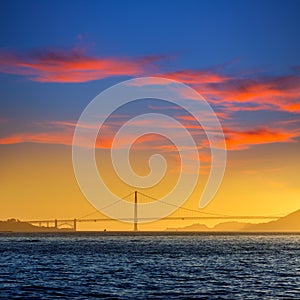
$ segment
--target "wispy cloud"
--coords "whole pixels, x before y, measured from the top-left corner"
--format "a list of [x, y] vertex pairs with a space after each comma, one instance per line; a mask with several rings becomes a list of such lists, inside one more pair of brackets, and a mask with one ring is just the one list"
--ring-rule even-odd
[[162, 56], [146, 56], [138, 58], [118, 57], [104, 57], [88, 55], [85, 50], [74, 48], [70, 50], [46, 50], [34, 51], [28, 54], [21, 54], [14, 52], [0, 51], [0, 72], [4, 73], [24, 76], [30, 80], [41, 82], [84, 82], [101, 79], [112, 76], [135, 76], [144, 74], [150, 70], [154, 71], [154, 63], [162, 58]]
[[231, 79], [231, 77], [218, 73], [214, 72], [210, 70], [180, 70], [182, 71], [172, 72], [164, 74], [164, 77], [182, 82], [192, 85], [206, 84], [213, 83], [220, 83], [225, 82]]
[[257, 128], [251, 130], [239, 131], [231, 129], [224, 129], [225, 133], [227, 146], [229, 150], [242, 150], [247, 149], [253, 146], [263, 144], [277, 143], [290, 142], [295, 142], [295, 138], [299, 136], [300, 132], [294, 131], [287, 131], [280, 129], [261, 128]]
[[[257, 145], [275, 143], [288, 143], [295, 142], [296, 138], [300, 136], [300, 132], [297, 126], [290, 127], [296, 122], [292, 121], [285, 122], [276, 122], [267, 126], [247, 130], [237, 129], [235, 124], [231, 127], [224, 128], [225, 137], [228, 150], [245, 150]], [[69, 121], [52, 121], [48, 122], [39, 122], [37, 125], [38, 131], [34, 131], [11, 134], [0, 138], [0, 144], [11, 144], [24, 143], [28, 142], [33, 143], [72, 145], [74, 130], [77, 122]], [[169, 142], [166, 143], [166, 139], [158, 135], [152, 134], [148, 134], [136, 142], [136, 149], [144, 150], [155, 149], [162, 151], [177, 151], [175, 146]], [[207, 139], [200, 124], [194, 119], [188, 116], [184, 115], [175, 117], [182, 122], [184, 127], [190, 130], [193, 135], [197, 145], [198, 150], [208, 149], [209, 145]], [[118, 129], [122, 125], [123, 121], [115, 118], [100, 130], [100, 138], [97, 139], [95, 147], [101, 149], [110, 149], [115, 135]], [[155, 130], [155, 124], [151, 123], [151, 120], [141, 120], [131, 125], [140, 127], [144, 126], [148, 130], [150, 125]], [[128, 142], [132, 138], [129, 136], [119, 136], [118, 148], [128, 147]], [[178, 130], [175, 126], [168, 128], [169, 124], [165, 122], [164, 126], [176, 134]], [[96, 124], [89, 124], [86, 128], [97, 126]], [[131, 134], [129, 130], [128, 134]]]
[[[211, 104], [222, 107], [222, 111], [218, 111], [220, 117], [225, 119], [234, 112], [239, 111], [256, 111], [260, 110], [279, 111], [284, 111], [294, 113], [300, 113], [300, 76], [298, 71], [293, 67], [291, 75], [281, 76], [274, 76], [251, 73], [249, 74], [228, 75], [212, 70], [182, 70], [177, 72], [165, 73], [159, 73], [157, 76], [178, 81], [190, 85]], [[138, 85], [170, 85], [167, 81], [154, 77], [148, 79], [140, 80]], [[203, 98], [184, 89], [182, 91], [177, 90], [184, 98], [197, 101]]]
[[[292, 68], [291, 74], [284, 76], [272, 76], [252, 73], [248, 74], [228, 75], [215, 69], [195, 70], [181, 70], [173, 72], [164, 72], [156, 65], [157, 61], [165, 59], [167, 55], [153, 56], [145, 56], [140, 58], [95, 56], [88, 54], [84, 48], [75, 48], [68, 50], [47, 50], [32, 51], [27, 54], [0, 50], [0, 72], [4, 73], [24, 76], [29, 80], [41, 82], [85, 82], [113, 76], [160, 76], [182, 82], [192, 86], [213, 105], [221, 105], [224, 109], [222, 117], [226, 118], [230, 113], [240, 110], [273, 110], [300, 113], [300, 80], [299, 67]], [[158, 77], [154, 77], [149, 81], [141, 82], [141, 84], [166, 84]]]
[[[261, 144], [280, 142], [293, 142], [299, 136], [298, 125], [298, 114], [300, 114], [300, 79], [299, 66], [292, 69], [290, 75], [280, 76], [273, 76], [260, 73], [247, 73], [235, 75], [228, 75], [218, 69], [192, 70], [181, 70], [173, 72], [164, 72], [155, 65], [157, 61], [165, 59], [167, 56], [146, 56], [138, 58], [114, 57], [104, 57], [89, 55], [85, 49], [74, 48], [70, 50], [47, 50], [34, 51], [24, 54], [0, 50], [0, 72], [10, 74], [21, 75], [32, 81], [45, 82], [85, 82], [113, 76], [130, 76], [149, 75], [156, 76], [149, 80], [139, 81], [140, 85], [157, 84], [155, 85], [166, 84], [166, 80], [161, 80], [159, 76], [179, 81], [188, 84], [198, 91], [208, 102], [214, 106], [216, 113], [226, 126], [225, 135], [229, 149], [234, 150], [246, 149]], [[33, 131], [22, 133], [16, 133], [0, 138], [0, 144], [10, 144], [27, 142], [42, 143], [53, 143], [71, 145], [73, 132], [77, 123], [70, 121], [52, 121], [39, 124], [37, 132]], [[252, 125], [254, 129], [241, 127], [238, 121], [233, 119], [235, 115], [242, 111], [246, 111], [255, 113], [260, 110], [269, 111], [284, 112], [294, 116], [292, 120], [275, 124], [264, 124], [259, 126], [255, 124], [255, 117]], [[153, 106], [149, 105], [149, 110], [167, 110], [172, 112], [175, 118], [181, 121], [187, 129], [197, 131], [202, 130], [198, 123], [189, 116], [181, 114], [177, 107]], [[123, 121], [130, 118], [130, 116], [115, 116], [106, 126], [107, 133], [96, 147], [110, 148], [114, 131], [117, 127], [121, 126]], [[187, 94], [182, 94], [184, 98], [196, 101], [202, 97], [193, 97]], [[152, 127], [153, 123], [144, 121], [139, 126]], [[7, 119], [0, 119], [0, 123], [7, 122]], [[166, 128], [169, 124], [160, 124]], [[172, 130], [177, 128], [168, 128]]]
[[[248, 78], [244, 78], [215, 74], [210, 71], [205, 72], [201, 71], [197, 72], [184, 71], [175, 73], [167, 74], [163, 76], [189, 84], [194, 88], [212, 104], [221, 105], [230, 112], [240, 110], [277, 110], [300, 113], [300, 76], [296, 73], [286, 76], [263, 76], [259, 75]], [[184, 95], [188, 97], [189, 95]]]
[[23, 143], [33, 143], [50, 144], [54, 144], [71, 145], [72, 141], [72, 134], [68, 131], [67, 130], [64, 132], [60, 131], [42, 132], [31, 132], [17, 133], [9, 135], [5, 137], [0, 138], [0, 145], [16, 144]]

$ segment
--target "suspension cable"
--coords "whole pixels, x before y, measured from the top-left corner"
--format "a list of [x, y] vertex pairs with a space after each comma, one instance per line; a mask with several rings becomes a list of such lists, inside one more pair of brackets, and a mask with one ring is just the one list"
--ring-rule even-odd
[[161, 201], [161, 200], [150, 196], [140, 192], [137, 192], [140, 194], [151, 199], [156, 201], [160, 201], [164, 204], [166, 204], [170, 206], [176, 207], [176, 208], [192, 212], [199, 213], [207, 215], [219, 216], [226, 217], [230, 217], [227, 215], [220, 214], [205, 212], [203, 212], [196, 210], [183, 207], [178, 207], [177, 205], [163, 201]]
[[78, 220], [81, 219], [85, 218], [94, 214], [98, 213], [102, 210], [112, 206], [116, 204], [124, 199], [125, 199], [134, 194], [134, 192], [131, 193], [115, 201], [114, 202], [107, 205], [99, 209], [96, 209], [92, 212], [78, 218], [77, 218]]

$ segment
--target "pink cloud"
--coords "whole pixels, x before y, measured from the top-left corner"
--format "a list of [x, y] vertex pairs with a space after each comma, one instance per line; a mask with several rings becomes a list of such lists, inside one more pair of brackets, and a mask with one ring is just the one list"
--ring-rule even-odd
[[36, 52], [30, 55], [23, 55], [0, 51], [0, 72], [4, 73], [24, 76], [33, 81], [44, 82], [85, 82], [93, 80], [98, 80], [106, 77], [115, 76], [135, 76], [144, 74], [145, 72], [154, 68], [153, 63], [163, 57], [157, 56], [146, 56], [141, 58], [135, 59], [116, 57], [99, 57], [87, 55], [84, 50], [79, 50], [75, 48], [69, 51], [63, 50]]
[[68, 132], [64, 132], [58, 131], [60, 132], [47, 132], [37, 133], [33, 132], [17, 133], [4, 137], [0, 138], [0, 145], [10, 144], [27, 143], [33, 143], [50, 144], [54, 144], [71, 145], [72, 141], [72, 135]]
[[211, 70], [181, 70], [183, 71], [172, 72], [164, 74], [165, 77], [171, 79], [179, 81], [188, 84], [192, 85], [196, 84], [221, 83], [227, 81], [231, 78], [230, 77], [210, 71]]
[[[24, 76], [32, 81], [45, 82], [85, 82], [100, 79], [111, 76], [135, 76], [153, 74], [185, 83], [190, 85], [198, 91], [210, 103], [218, 107], [216, 113], [223, 121], [229, 119], [233, 113], [241, 111], [256, 111], [260, 110], [279, 111], [294, 113], [300, 113], [300, 79], [298, 71], [299, 67], [295, 67], [296, 73], [286, 76], [266, 76], [250, 74], [251, 77], [229, 76], [210, 70], [183, 70], [175, 72], [159, 73], [155, 66], [155, 62], [163, 58], [162, 56], [146, 56], [138, 59], [114, 57], [101, 57], [88, 55], [85, 51], [75, 48], [69, 51], [65, 50], [36, 52], [26, 55], [0, 51], [0, 72]], [[241, 131], [235, 129], [238, 125], [233, 123], [225, 131], [229, 149], [234, 150], [245, 149], [255, 145], [278, 142], [293, 142], [295, 137], [299, 136], [299, 132], [290, 129], [285, 126], [275, 129], [268, 125], [261, 128]], [[0, 139], [0, 144], [10, 144], [27, 142], [60, 144], [71, 145], [73, 132], [77, 123], [68, 121], [58, 121], [54, 122], [44, 122], [44, 132], [38, 132], [16, 133]], [[113, 135], [111, 127], [123, 124], [121, 118], [117, 116], [115, 120], [108, 123], [107, 134], [96, 147], [110, 148]], [[201, 130], [198, 123], [188, 116], [177, 116], [189, 130]], [[143, 84], [166, 84], [158, 76], [140, 83]], [[184, 97], [197, 101], [202, 99], [183, 93]], [[151, 123], [145, 121], [137, 126], [151, 126]], [[176, 107], [161, 107], [157, 106], [156, 109], [176, 109]], [[0, 124], [7, 121], [4, 119], [0, 119]]]
[[[286, 122], [275, 123], [280, 127], [274, 128], [274, 123], [273, 125], [257, 128], [250, 130], [238, 130], [234, 129], [235, 125], [224, 129], [224, 130], [228, 150], [240, 150], [247, 149], [256, 145], [274, 143], [287, 143], [294, 142], [296, 137], [300, 137], [300, 132], [297, 128], [289, 128], [290, 124], [294, 124], [295, 122], [290, 121]], [[13, 144], [30, 142], [34, 143], [53, 144], [72, 145], [74, 129], [77, 123], [70, 121], [54, 121], [50, 122], [38, 123], [39, 130], [44, 129], [42, 132], [30, 132], [16, 133], [0, 138], [0, 144]], [[172, 143], [168, 142], [161, 136], [148, 134], [137, 141], [136, 145], [137, 149], [147, 149], [151, 148], [163, 151], [177, 151], [175, 146]], [[196, 139], [199, 150], [208, 147], [208, 142], [199, 123], [193, 117], [184, 115], [178, 117], [186, 128], [197, 134]], [[101, 137], [96, 140], [96, 148], [107, 149], [111, 149], [116, 127], [121, 124], [117, 119], [115, 123], [110, 124], [103, 128], [103, 132], [101, 132]], [[128, 137], [124, 136], [120, 142], [119, 147], [128, 146]], [[145, 126], [148, 128], [149, 123], [147, 121], [139, 122], [139, 126]], [[176, 130], [173, 126], [170, 130]], [[201, 133], [200, 137], [198, 133]]]
[[[295, 113], [300, 113], [300, 77], [297, 73], [286, 76], [255, 76], [255, 74], [250, 74], [252, 77], [228, 76], [208, 70], [183, 70], [178, 72], [162, 73], [156, 75], [161, 77], [178, 81], [192, 86], [202, 96], [210, 103], [216, 105], [222, 105], [227, 112], [220, 112], [221, 117], [226, 119], [231, 112], [244, 110], [245, 111], [270, 110], [285, 111]], [[168, 85], [169, 83], [159, 77], [153, 77], [139, 82], [139, 85]], [[177, 92], [182, 92], [182, 96], [187, 99], [199, 101], [203, 98], [184, 90]]]
[[242, 150], [250, 148], [251, 146], [263, 144], [276, 143], [280, 143], [295, 142], [295, 138], [299, 136], [300, 132], [288, 130], [279, 129], [259, 128], [255, 128], [257, 129], [243, 131], [239, 131], [231, 129], [224, 129], [225, 132], [227, 147], [230, 150]]
[[[117, 57], [103, 57], [88, 55], [86, 50], [74, 48], [70, 50], [38, 51], [25, 55], [12, 52], [0, 51], [0, 72], [4, 73], [24, 76], [30, 80], [41, 82], [84, 82], [101, 79], [112, 76], [143, 76], [153, 74], [155, 77], [140, 84], [166, 84], [158, 76], [179, 81], [190, 85], [194, 88], [212, 104], [223, 106], [226, 112], [220, 113], [220, 117], [227, 118], [230, 113], [239, 110], [276, 110], [300, 113], [300, 78], [297, 67], [294, 68], [294, 74], [286, 76], [256, 76], [250, 73], [250, 77], [230, 76], [211, 70], [186, 70], [164, 73], [155, 66], [155, 62], [167, 56], [147, 56], [139, 58]], [[191, 94], [182, 96], [190, 98]], [[200, 100], [197, 96], [194, 100]]]
[[210, 87], [207, 91], [208, 97], [214, 98], [216, 103], [221, 102], [226, 105], [226, 104], [232, 108], [233, 104], [237, 109], [244, 110], [274, 110], [300, 113], [300, 77], [293, 75], [293, 76], [270, 78], [256, 78], [255, 80], [241, 79], [224, 83], [218, 86]]

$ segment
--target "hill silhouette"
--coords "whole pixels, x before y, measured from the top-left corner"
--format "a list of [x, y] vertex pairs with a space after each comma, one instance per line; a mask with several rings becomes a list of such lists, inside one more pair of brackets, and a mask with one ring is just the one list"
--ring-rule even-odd
[[216, 225], [212, 228], [208, 228], [206, 225], [200, 224], [195, 224], [184, 227], [178, 228], [167, 228], [167, 231], [201, 231], [224, 232], [228, 231], [233, 232], [300, 232], [300, 209], [290, 214], [277, 220], [264, 223], [253, 224], [249, 223], [243, 223], [234, 221], [230, 222], [224, 222]]
[[181, 228], [168, 228], [165, 230], [170, 231], [197, 231], [195, 232], [200, 231], [208, 231], [210, 230], [206, 225], [202, 224], [194, 224]]
[[250, 231], [282, 231], [291, 232], [296, 231], [300, 232], [300, 210], [298, 210], [290, 214], [275, 221], [271, 221], [267, 223], [253, 224], [247, 224], [243, 229], [243, 230]]
[[[264, 223], [253, 224], [249, 223], [244, 223], [233, 221], [229, 222], [225, 222], [215, 225], [212, 229], [203, 224], [193, 224], [185, 227], [173, 228], [167, 228], [166, 231], [194, 232], [300, 232], [300, 209], [290, 214], [277, 220]], [[6, 221], [0, 221], [0, 232], [47, 232], [70, 231], [74, 231], [70, 229], [59, 229], [52, 227], [41, 227], [35, 226], [29, 223], [20, 221], [15, 219], [10, 219]]]
[[41, 227], [35, 226], [29, 223], [20, 221], [15, 219], [10, 219], [6, 221], [0, 221], [0, 232], [51, 232], [66, 231], [66, 229], [59, 229], [52, 227]]
[[215, 231], [239, 231], [243, 230], [247, 223], [238, 222], [234, 221], [228, 221], [230, 222], [226, 222], [215, 225], [213, 229]]

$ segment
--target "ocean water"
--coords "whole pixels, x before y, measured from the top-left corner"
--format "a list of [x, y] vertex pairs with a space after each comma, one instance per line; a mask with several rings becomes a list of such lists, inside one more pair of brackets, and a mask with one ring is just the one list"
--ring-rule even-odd
[[300, 299], [300, 235], [204, 234], [171, 234], [139, 233], [135, 234], [125, 233], [78, 233], [40, 234], [0, 234], [0, 299], [22, 298], [26, 299], [194, 299]]

